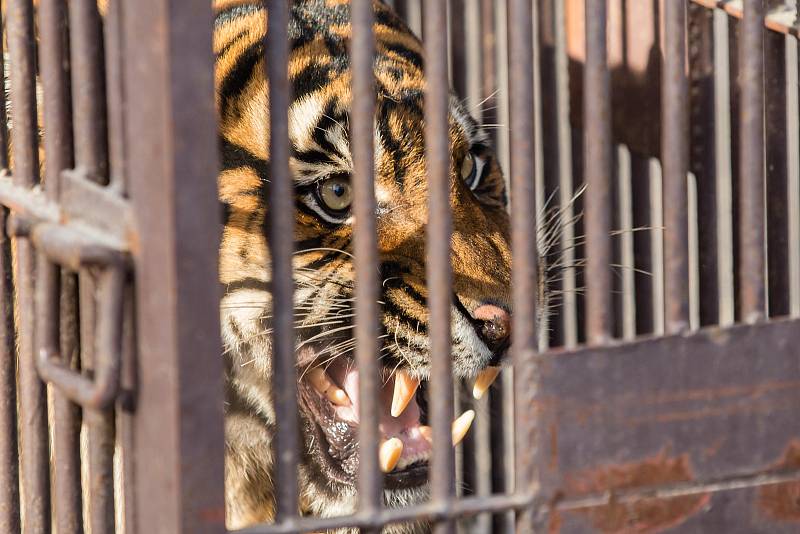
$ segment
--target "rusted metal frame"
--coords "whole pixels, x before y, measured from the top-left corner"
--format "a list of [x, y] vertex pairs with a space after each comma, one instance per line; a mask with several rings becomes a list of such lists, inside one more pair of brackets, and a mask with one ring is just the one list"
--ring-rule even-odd
[[125, 150], [129, 191], [135, 214], [136, 245], [133, 249], [136, 298], [137, 355], [131, 458], [135, 483], [135, 527], [138, 534], [224, 533], [223, 363], [219, 319], [220, 288], [216, 271], [221, 228], [217, 218], [197, 216], [220, 212], [216, 192], [218, 153], [214, 107], [212, 38], [213, 16], [210, 3], [169, 0], [140, 0], [124, 3], [123, 40], [125, 107]]
[[[536, 218], [530, 215], [536, 212], [536, 190], [534, 178], [534, 125], [533, 120], [534, 98], [533, 91], [532, 6], [530, 0], [511, 0], [508, 7], [509, 76], [511, 149], [511, 166], [510, 171], [513, 268], [512, 279], [513, 296], [512, 333], [512, 353], [514, 369], [515, 492], [528, 494], [534, 489], [536, 479], [534, 419], [529, 409], [536, 386], [534, 358], [538, 345], [537, 326], [538, 264], [536, 233]], [[516, 520], [516, 530], [521, 533], [533, 531], [533, 510], [528, 509], [519, 511]]]
[[124, 98], [125, 100], [122, 61], [123, 63], [122, 22], [124, 2], [108, 2], [107, 11], [104, 18], [105, 54], [105, 79], [107, 98], [108, 144], [109, 168], [109, 185], [111, 190], [120, 195], [124, 195], [126, 191], [124, 160]]
[[289, 167], [288, 111], [290, 106], [291, 86], [288, 77], [289, 42], [288, 38], [289, 8], [284, 0], [268, 0], [268, 28], [264, 46], [269, 53], [265, 55], [266, 73], [269, 81], [270, 105], [269, 168], [270, 178], [262, 192], [268, 205], [268, 218], [264, 220], [271, 260], [272, 314], [272, 348], [273, 382], [284, 386], [272, 389], [276, 413], [282, 414], [273, 445], [277, 462], [274, 485], [277, 489], [277, 522], [293, 518], [298, 515], [298, 466], [299, 462], [297, 376], [293, 327], [294, 321], [294, 290], [292, 266], [295, 227], [293, 183]]
[[[62, 0], [44, 0], [39, 4], [39, 54], [43, 100], [44, 151], [46, 160], [45, 193], [48, 199], [57, 202], [61, 191], [61, 170], [73, 167], [72, 150], [72, 134], [67, 39], [67, 4]], [[42, 355], [49, 353], [62, 355], [61, 362], [65, 369], [75, 368], [78, 350], [77, 311], [77, 279], [51, 262], [43, 251], [39, 251], [37, 262], [38, 279], [36, 288], [37, 362], [40, 372]], [[56, 387], [52, 392], [52, 458], [53, 524], [58, 533], [77, 533], [83, 529], [79, 440], [80, 436], [80, 409]], [[63, 316], [67, 324], [60, 326]]]
[[765, 265], [765, 188], [764, 107], [764, 28], [763, 24], [764, 14], [763, 0], [746, 0], [739, 49], [741, 106], [740, 124], [741, 144], [739, 156], [739, 200], [740, 300], [741, 319], [746, 322], [754, 322], [764, 318], [766, 310]]
[[791, 194], [789, 189], [788, 148], [787, 142], [789, 122], [787, 111], [787, 90], [791, 90], [787, 84], [786, 59], [786, 35], [767, 31], [765, 37], [764, 67], [765, 73], [765, 133], [766, 201], [769, 208], [766, 212], [767, 251], [768, 315], [772, 317], [789, 315], [790, 309], [790, 276], [789, 267], [790, 257], [789, 242], [790, 220], [789, 205]]
[[665, 234], [664, 240], [665, 268], [665, 320], [667, 333], [677, 333], [689, 328], [689, 285], [687, 176], [689, 164], [688, 152], [689, 116], [688, 80], [686, 74], [686, 4], [682, 0], [663, 3], [664, 47], [662, 65], [662, 113], [661, 157], [663, 170], [664, 212]]
[[[430, 418], [434, 433], [432, 461], [430, 471], [432, 501], [436, 503], [448, 503], [455, 494], [454, 465], [455, 454], [451, 442], [450, 429], [453, 413], [453, 385], [451, 353], [451, 327], [452, 283], [451, 250], [452, 218], [450, 210], [451, 191], [449, 129], [448, 120], [449, 99], [447, 69], [447, 34], [440, 30], [446, 26], [446, 2], [424, 2], [425, 53], [426, 57], [425, 132], [428, 202], [428, 223], [426, 229], [426, 273], [428, 296], [431, 366], [430, 389]], [[444, 522], [434, 525], [434, 532], [441, 534], [455, 531], [453, 522]]]
[[[765, 27], [772, 31], [800, 37], [800, 27], [796, 18], [796, 14], [792, 9], [791, 5], [782, 2], [776, 4], [775, 8], [768, 11], [764, 19], [764, 23]], [[710, 9], [718, 8], [724, 11], [729, 15], [738, 19], [742, 19], [744, 15], [743, 0], [689, 0], [694, 3]]]
[[[800, 398], [800, 372], [793, 353], [800, 338], [797, 320], [777, 320], [767, 323], [726, 328], [711, 327], [692, 334], [649, 339], [610, 348], [599, 348], [542, 355], [541, 369], [544, 375], [536, 402], [547, 436], [539, 453], [547, 469], [542, 472], [544, 498], [558, 497], [560, 508], [596, 509], [582, 520], [599, 521], [609, 519], [620, 503], [636, 498], [669, 498], [698, 493], [707, 495], [693, 502], [653, 502], [645, 509], [671, 510], [673, 522], [679, 518], [691, 529], [690, 517], [707, 513], [719, 503], [712, 493], [729, 488], [773, 483], [800, 475], [791, 458], [799, 428], [795, 408]], [[647, 522], [668, 519], [642, 514], [642, 529], [656, 526]], [[562, 517], [561, 528], [568, 531], [577, 524]], [[764, 516], [752, 513], [753, 507], [741, 504], [745, 516]], [[721, 446], [719, 453], [710, 455], [709, 450]], [[752, 503], [760, 508], [764, 500]], [[741, 430], [730, 434], [731, 427]]]
[[356, 362], [359, 370], [359, 398], [375, 400], [360, 403], [358, 439], [359, 443], [359, 513], [375, 514], [382, 506], [382, 474], [378, 464], [379, 416], [378, 412], [381, 377], [379, 364], [380, 342], [380, 288], [376, 220], [374, 150], [375, 82], [373, 68], [375, 45], [373, 30], [374, 14], [371, 0], [354, 0], [351, 4], [352, 34], [351, 49], [352, 71], [352, 93], [351, 130], [354, 171], [352, 177], [354, 196], [353, 212], [355, 221], [353, 244], [355, 263]]
[[[17, 409], [17, 371], [15, 329], [13, 270], [11, 247], [11, 240], [6, 232], [6, 223], [9, 211], [0, 201], [0, 531], [12, 533], [20, 532], [19, 462]], [[5, 90], [0, 95], [0, 168], [8, 169], [8, 138]], [[4, 63], [4, 54], [0, 53], [0, 72], [5, 72]], [[0, 28], [4, 27], [2, 19], [4, 13], [0, 13]]]
[[242, 534], [288, 534], [296, 532], [317, 532], [342, 528], [355, 528], [376, 529], [391, 524], [411, 521], [426, 520], [433, 522], [464, 518], [483, 513], [498, 513], [530, 507], [535, 503], [532, 495], [511, 494], [513, 495], [494, 495], [486, 497], [467, 497], [455, 500], [450, 503], [432, 502], [423, 505], [399, 508], [386, 508], [375, 514], [342, 516], [329, 518], [302, 518], [290, 524], [258, 526], [237, 531]]
[[612, 161], [611, 140], [610, 79], [607, 61], [606, 20], [607, 9], [605, 0], [586, 0], [586, 60], [584, 74], [585, 160], [585, 177], [587, 188], [585, 204], [586, 260], [585, 278], [586, 282], [586, 309], [587, 341], [591, 344], [602, 344], [610, 339], [612, 328], [611, 274], [610, 267], [612, 257], [610, 236], [611, 226], [611, 177]]
[[[48, 533], [51, 527], [50, 508], [50, 480], [46, 397], [45, 387], [36, 372], [34, 338], [34, 317], [33, 310], [35, 255], [31, 244], [27, 238], [18, 236], [16, 246], [16, 269], [15, 284], [17, 309], [19, 400], [22, 507], [25, 511], [22, 530], [26, 534]], [[39, 181], [38, 130], [36, 106], [33, 13], [32, 3], [25, 0], [14, 0], [7, 3], [8, 22], [7, 33], [11, 66], [11, 97], [13, 130], [13, 163], [15, 184], [28, 189]]]

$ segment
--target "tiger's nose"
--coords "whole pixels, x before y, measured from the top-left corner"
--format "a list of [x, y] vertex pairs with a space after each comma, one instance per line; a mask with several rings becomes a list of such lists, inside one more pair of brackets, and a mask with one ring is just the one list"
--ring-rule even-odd
[[480, 337], [490, 350], [498, 357], [507, 348], [510, 340], [511, 328], [511, 316], [507, 311], [497, 306], [489, 304], [485, 304], [480, 306], [473, 311], [473, 317], [479, 322], [477, 330]]

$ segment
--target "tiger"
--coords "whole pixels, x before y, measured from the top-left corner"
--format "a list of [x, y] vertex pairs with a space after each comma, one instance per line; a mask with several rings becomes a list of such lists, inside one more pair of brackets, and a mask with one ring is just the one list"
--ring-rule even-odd
[[[357, 511], [359, 372], [354, 360], [354, 283], [350, 121], [352, 99], [349, 47], [351, 36], [350, 0], [295, 0], [290, 2], [288, 74], [292, 92], [289, 109], [290, 165], [296, 217], [293, 265], [298, 400], [300, 425], [299, 514], [327, 518]], [[276, 510], [273, 443], [279, 418], [271, 400], [273, 388], [290, 386], [272, 382], [270, 258], [264, 225], [270, 205], [262, 187], [269, 178], [269, 85], [265, 73], [266, 8], [255, 0], [216, 0], [214, 29], [215, 81], [221, 160], [218, 185], [225, 218], [219, 258], [219, 271], [224, 290], [220, 313], [226, 365], [226, 519], [229, 529], [274, 521]], [[425, 63], [422, 43], [386, 3], [374, 0], [375, 73], [375, 192], [381, 292], [381, 389], [379, 405], [384, 505], [395, 508], [424, 502], [429, 498], [428, 464], [432, 439], [427, 422], [427, 387], [431, 367], [425, 262], [427, 177], [424, 134]], [[448, 105], [453, 279], [451, 317], [453, 377], [478, 381], [476, 388], [485, 389], [496, 375], [507, 352], [511, 333], [511, 249], [506, 183], [489, 136], [452, 90]], [[429, 532], [429, 524], [419, 521], [385, 528], [390, 533]], [[460, 423], [468, 428], [470, 413]]]

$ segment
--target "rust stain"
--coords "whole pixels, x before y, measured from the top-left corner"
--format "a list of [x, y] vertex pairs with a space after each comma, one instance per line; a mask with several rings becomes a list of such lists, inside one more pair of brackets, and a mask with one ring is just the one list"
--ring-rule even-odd
[[[800, 482], [787, 482], [763, 486], [759, 490], [757, 500], [757, 506], [763, 515], [775, 521], [788, 522], [800, 522]], [[800, 440], [793, 440], [789, 445], [781, 460], [774, 465], [770, 472], [782, 472], [800, 470]]]
[[693, 477], [688, 456], [669, 457], [664, 451], [657, 456], [640, 461], [598, 468], [567, 478], [568, 494], [582, 494], [612, 492], [612, 497], [607, 505], [578, 510], [577, 513], [587, 518], [596, 529], [604, 533], [653, 533], [677, 526], [699, 512], [710, 500], [710, 493], [662, 498], [643, 497], [634, 501], [618, 502], [613, 495], [613, 491], [628, 490], [691, 481]]

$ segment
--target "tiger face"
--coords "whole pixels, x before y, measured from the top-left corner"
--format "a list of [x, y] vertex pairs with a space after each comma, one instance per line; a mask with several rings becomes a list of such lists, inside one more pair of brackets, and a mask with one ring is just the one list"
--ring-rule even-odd
[[[380, 434], [394, 456], [381, 460], [387, 507], [418, 503], [428, 498], [428, 460], [431, 448], [426, 388], [432, 357], [451, 357], [455, 376], [466, 379], [489, 376], [502, 359], [509, 342], [511, 256], [504, 180], [486, 135], [455, 95], [450, 98], [449, 117], [451, 176], [453, 294], [451, 355], [431, 354], [429, 347], [424, 231], [428, 219], [423, 106], [425, 82], [421, 43], [386, 5], [375, 1], [376, 60], [375, 165], [376, 214], [382, 286]], [[291, 52], [288, 71], [293, 90], [289, 119], [296, 216], [294, 268], [298, 386], [303, 451], [300, 469], [301, 513], [328, 516], [354, 512], [357, 499], [359, 372], [354, 363], [354, 278], [350, 176], [353, 171], [349, 128], [352, 99], [348, 49], [351, 30], [348, 1], [307, 0], [292, 2], [290, 20]], [[263, 226], [270, 202], [262, 196], [262, 184], [268, 179], [269, 89], [264, 77], [263, 38], [267, 23], [259, 1], [219, 1], [215, 34], [216, 88], [223, 167], [219, 177], [220, 198], [225, 208], [225, 226], [220, 255], [220, 275], [226, 291], [221, 311], [227, 366], [226, 432], [227, 437], [226, 486], [229, 525], [234, 528], [271, 520], [274, 515], [273, 460], [271, 448], [277, 417], [270, 399], [272, 388], [292, 386], [272, 383], [270, 260]], [[398, 532], [425, 530], [425, 524], [395, 527]]]

